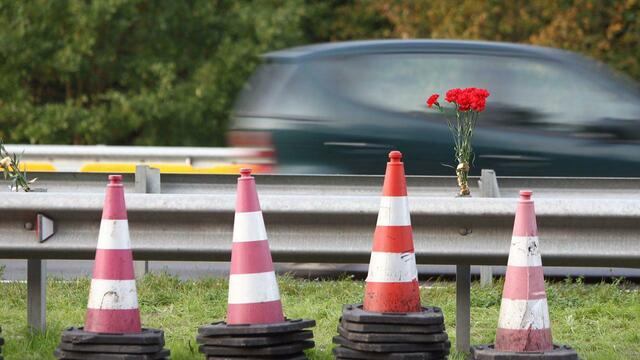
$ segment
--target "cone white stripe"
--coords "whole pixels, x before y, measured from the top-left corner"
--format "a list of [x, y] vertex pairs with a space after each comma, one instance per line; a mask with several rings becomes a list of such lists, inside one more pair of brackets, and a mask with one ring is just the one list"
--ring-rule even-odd
[[410, 282], [417, 279], [417, 271], [415, 253], [398, 253], [372, 252], [371, 257], [368, 274], [366, 281], [369, 282]]
[[508, 261], [508, 266], [526, 266], [531, 267], [538, 266], [542, 266], [541, 255], [540, 253], [538, 237], [534, 236], [529, 237], [513, 236], [512, 238]]
[[250, 274], [231, 274], [229, 281], [228, 303], [233, 304], [243, 304], [265, 302], [280, 300], [280, 296], [276, 276], [274, 271]]
[[550, 323], [548, 307], [546, 299], [528, 300], [515, 300], [503, 298], [501, 303], [498, 327], [505, 329], [543, 329], [550, 328]]
[[120, 220], [102, 219], [100, 227], [97, 249], [131, 249], [131, 244], [129, 235], [128, 220]]
[[113, 280], [93, 279], [91, 283], [91, 288], [87, 307], [91, 309], [114, 310], [138, 309], [138, 304], [136, 286], [135, 280]]
[[409, 208], [408, 203], [408, 198], [405, 196], [396, 197], [392, 196], [382, 196], [377, 222], [377, 226], [407, 226], [411, 225]]
[[233, 235], [233, 242], [245, 242], [263, 240], [267, 240], [267, 235], [263, 219], [262, 211], [257, 211], [255, 212], [236, 212], [235, 215]]

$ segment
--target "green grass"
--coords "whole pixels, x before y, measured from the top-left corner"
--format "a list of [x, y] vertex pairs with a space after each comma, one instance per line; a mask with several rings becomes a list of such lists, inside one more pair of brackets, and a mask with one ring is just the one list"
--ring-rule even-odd
[[[587, 285], [578, 279], [547, 284], [554, 340], [575, 347], [583, 359], [640, 359], [640, 293], [630, 285], [620, 282]], [[171, 350], [173, 359], [204, 359], [198, 354], [194, 339], [198, 326], [224, 317], [226, 311], [227, 281], [223, 279], [185, 281], [166, 275], [148, 275], [137, 284], [144, 326], [165, 329], [167, 345]], [[90, 282], [87, 278], [75, 281], [49, 281], [47, 292], [48, 332], [30, 336], [26, 328], [26, 283], [0, 283], [0, 323], [6, 343], [3, 351], [7, 360], [52, 359], [52, 352], [59, 341], [60, 332], [66, 327], [82, 325]], [[310, 359], [331, 359], [331, 338], [336, 332], [337, 321], [343, 304], [360, 302], [363, 292], [363, 282], [347, 279], [336, 281], [314, 281], [294, 279], [280, 276], [280, 288], [286, 314], [290, 317], [316, 318], [317, 324], [315, 330], [316, 348], [309, 352]], [[482, 289], [475, 282], [472, 289], [472, 342], [476, 344], [493, 342], [503, 284], [499, 282], [492, 287]], [[455, 341], [455, 283], [434, 280], [429, 288], [422, 289], [423, 303], [444, 308], [447, 332]], [[462, 355], [454, 354], [451, 359], [462, 359]]]

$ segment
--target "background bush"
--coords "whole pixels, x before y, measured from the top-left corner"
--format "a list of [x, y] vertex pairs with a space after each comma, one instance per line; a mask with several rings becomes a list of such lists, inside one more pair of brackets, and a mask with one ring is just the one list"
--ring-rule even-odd
[[640, 79], [640, 0], [542, 0], [532, 1], [460, 0], [418, 1], [370, 0], [366, 1], [258, 0], [98, 0], [92, 1], [0, 0], [0, 137], [8, 142], [29, 143], [169, 145], [218, 146], [224, 145], [224, 134], [230, 110], [238, 92], [259, 61], [258, 55], [267, 51], [313, 42], [375, 38], [459, 38], [521, 42], [562, 48], [580, 52], [606, 62], [636, 79]]

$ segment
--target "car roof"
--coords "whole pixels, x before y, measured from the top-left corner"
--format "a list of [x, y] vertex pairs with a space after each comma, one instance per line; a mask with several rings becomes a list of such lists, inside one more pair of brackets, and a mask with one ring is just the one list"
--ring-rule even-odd
[[392, 52], [437, 52], [460, 53], [476, 53], [517, 56], [540, 57], [561, 61], [585, 59], [570, 52], [546, 47], [501, 42], [479, 41], [453, 40], [435, 40], [418, 39], [414, 40], [379, 40], [351, 41], [324, 43], [295, 47], [267, 53], [262, 56], [267, 61], [293, 62], [313, 60], [318, 58]]

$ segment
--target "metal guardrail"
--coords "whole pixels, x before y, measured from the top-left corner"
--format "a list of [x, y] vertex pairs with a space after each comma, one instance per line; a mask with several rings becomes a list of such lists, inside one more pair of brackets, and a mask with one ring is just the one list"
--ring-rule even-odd
[[[371, 241], [379, 206], [379, 196], [382, 176], [291, 176], [259, 175], [258, 187], [274, 261], [295, 262], [365, 263], [369, 260]], [[533, 187], [544, 265], [625, 267], [640, 268], [640, 202], [638, 179], [537, 179], [499, 178], [502, 196], [511, 196], [520, 187]], [[228, 261], [232, 235], [236, 176], [160, 175], [147, 169], [125, 179], [128, 193], [126, 197], [135, 260], [181, 260]], [[457, 264], [457, 348], [462, 351], [468, 350], [470, 329], [470, 265], [506, 264], [516, 203], [514, 198], [453, 198], [455, 180], [445, 177], [408, 177], [410, 204], [417, 261], [422, 264]], [[39, 186], [47, 187], [48, 193], [3, 193], [0, 217], [0, 258], [29, 258], [29, 298], [41, 298], [28, 306], [31, 312], [43, 314], [45, 271], [38, 264], [41, 259], [91, 259], [94, 254], [103, 203], [105, 174], [50, 174], [43, 177]], [[37, 213], [45, 214], [56, 222], [57, 233], [43, 244], [37, 241], [32, 225]], [[31, 326], [44, 325], [29, 317]], [[90, 188], [91, 192], [74, 192], [82, 188]], [[136, 194], [131, 192], [154, 192], [158, 194]]]
[[[640, 199], [640, 178], [592, 178], [522, 177], [498, 177], [499, 190], [502, 197], [517, 197], [518, 191], [525, 188], [534, 189], [536, 198], [587, 198], [610, 199]], [[278, 175], [256, 174], [261, 194], [313, 196], [326, 194], [341, 195], [356, 195], [379, 196], [384, 176], [374, 175]], [[237, 175], [202, 174], [161, 174], [160, 192], [168, 194], [235, 194]], [[35, 186], [46, 188], [48, 192], [99, 193], [104, 191], [107, 175], [102, 173], [50, 172], [29, 172], [29, 178], [39, 178]], [[410, 196], [453, 197], [456, 193], [456, 179], [452, 176], [414, 176], [408, 175], [407, 180], [408, 192]], [[125, 187], [131, 191], [135, 188], [135, 174], [123, 174]], [[481, 196], [481, 190], [476, 186], [481, 177], [469, 177], [473, 197]], [[8, 187], [0, 187], [0, 192], [8, 191]]]
[[77, 171], [84, 165], [88, 163], [132, 163], [143, 164], [156, 163], [189, 165], [195, 167], [207, 167], [224, 163], [238, 163], [267, 164], [271, 162], [272, 150], [267, 148], [220, 148], [198, 147], [166, 147], [144, 146], [117, 146], [95, 145], [5, 145], [9, 153], [23, 154], [23, 161], [28, 162], [49, 164], [59, 171]]
[[[370, 253], [371, 240], [379, 205], [377, 196], [328, 194], [312, 196], [260, 194], [274, 259], [285, 262], [367, 263]], [[127, 194], [126, 199], [136, 260], [191, 260], [224, 261], [229, 259], [235, 199], [233, 194], [204, 195], [200, 194]], [[640, 220], [640, 200], [554, 199], [535, 199], [545, 264], [562, 266], [640, 267], [640, 238], [637, 233]], [[496, 198], [439, 198], [411, 196], [410, 204], [417, 260], [422, 263], [437, 264], [504, 264], [507, 259], [515, 206], [514, 199]], [[0, 258], [90, 259], [94, 253], [103, 201], [102, 194], [20, 193], [5, 193], [0, 210]], [[57, 232], [50, 240], [40, 244], [27, 224], [35, 219], [36, 213], [42, 213], [55, 220]]]

